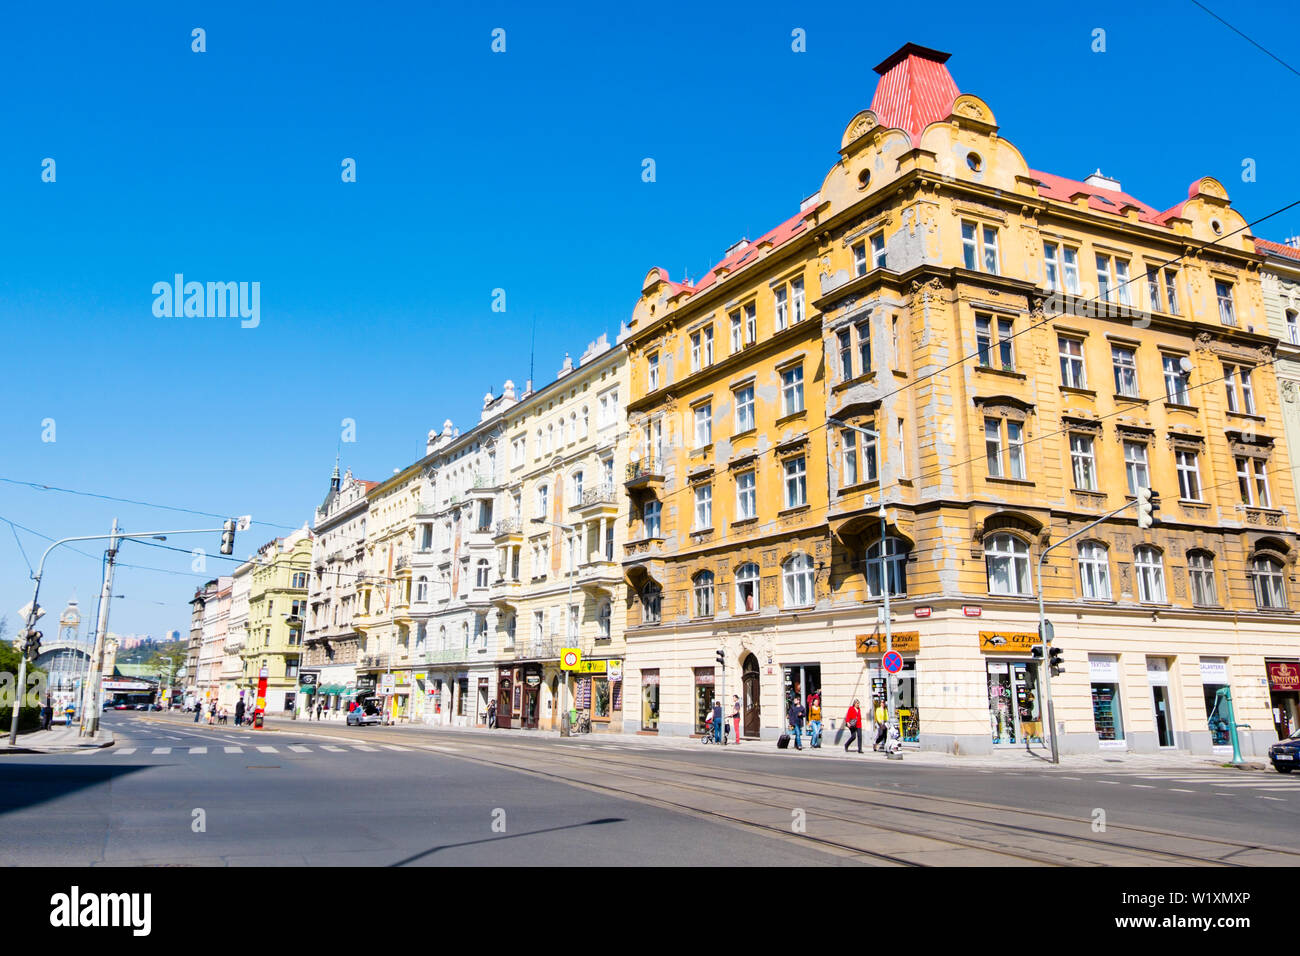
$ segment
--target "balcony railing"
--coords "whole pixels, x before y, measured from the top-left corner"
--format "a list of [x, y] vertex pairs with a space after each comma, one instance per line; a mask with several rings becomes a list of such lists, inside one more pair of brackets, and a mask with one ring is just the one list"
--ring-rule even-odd
[[601, 484], [595, 487], [584, 490], [580, 505], [584, 507], [602, 504], [617, 504], [617, 494], [613, 486], [609, 484]]
[[649, 457], [637, 462], [630, 462], [626, 469], [626, 481], [633, 481], [649, 477], [663, 477], [663, 465], [661, 460], [653, 457]]
[[498, 536], [521, 533], [521, 519], [518, 517], [508, 517], [497, 520], [494, 526], [494, 534]]

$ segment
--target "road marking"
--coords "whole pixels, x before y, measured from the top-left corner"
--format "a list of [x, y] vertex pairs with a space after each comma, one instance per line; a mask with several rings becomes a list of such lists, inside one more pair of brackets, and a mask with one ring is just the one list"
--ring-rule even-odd
[[369, 752], [376, 752], [377, 748], [368, 745], [358, 744], [351, 745], [355, 750]]
[[1150, 789], [1155, 789], [1154, 785], [1136, 784], [1130, 784], [1130, 786], [1135, 788]]
[[133, 754], [137, 752], [137, 748], [133, 747], [126, 748], [115, 751], [118, 754], [123, 756]]
[[257, 751], [264, 753], [273, 753], [277, 752], [275, 747], [267, 745], [261, 745], [257, 747]]
[[303, 753], [309, 753], [311, 752], [309, 747], [298, 745], [289, 745], [289, 749], [294, 752]]
[[328, 744], [322, 744], [318, 746], [320, 746], [322, 750], [333, 752], [345, 752], [343, 748], [336, 746]]
[[1121, 785], [1121, 781], [1101, 780], [1100, 783], [1104, 784], [1117, 785]]
[[1170, 792], [1192, 793], [1196, 793], [1198, 791], [1188, 789], [1174, 788], [1170, 788]]
[[207, 750], [207, 746], [199, 746], [197, 747], [191, 747], [188, 752], [191, 754], [206, 754]]
[[459, 751], [456, 748], [439, 745], [425, 745], [425, 749], [442, 752], [448, 752], [455, 753]]
[[1070, 776], [1061, 776], [1061, 779], [1067, 780], [1076, 781], [1076, 782], [1081, 780], [1081, 778]]
[[399, 746], [390, 744], [383, 744], [383, 748], [388, 750], [395, 751], [406, 752], [409, 748]]
[[151, 753], [158, 755], [163, 755], [171, 753], [171, 748], [163, 746], [164, 747], [155, 747]]
[[225, 753], [238, 754], [243, 753], [243, 748], [239, 746], [225, 746], [224, 749]]

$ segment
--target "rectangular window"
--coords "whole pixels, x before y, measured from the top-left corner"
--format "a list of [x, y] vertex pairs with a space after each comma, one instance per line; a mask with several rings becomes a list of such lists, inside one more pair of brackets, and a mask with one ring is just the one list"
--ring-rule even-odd
[[1115, 290], [1117, 302], [1124, 306], [1132, 306], [1131, 284], [1129, 270], [1129, 262], [1125, 260], [1115, 259]]
[[1059, 251], [1059, 246], [1055, 243], [1045, 241], [1043, 245], [1044, 253], [1045, 283], [1048, 289], [1057, 292], [1062, 291], [1060, 270]]
[[745, 386], [735, 391], [735, 428], [737, 433], [747, 432], [755, 428], [754, 398], [754, 390], [752, 386]]
[[804, 282], [802, 278], [797, 278], [791, 281], [792, 324], [799, 324], [805, 317], [805, 297]]
[[857, 433], [853, 430], [847, 429], [842, 432], [842, 467], [841, 480], [844, 487], [852, 486], [858, 483], [859, 478], [857, 441]]
[[1250, 369], [1246, 367], [1224, 364], [1224, 380], [1228, 409], [1231, 412], [1249, 414], [1255, 414], [1255, 407], [1253, 399], [1253, 390], [1250, 379]]
[[695, 496], [694, 530], [707, 530], [712, 528], [712, 485], [705, 484], [696, 486], [694, 498]]
[[1177, 450], [1175, 454], [1180, 493], [1182, 499], [1193, 501], [1201, 501], [1198, 456], [1193, 450]]
[[857, 243], [852, 246], [852, 251], [855, 276], [864, 276], [868, 270], [867, 265], [867, 256], [865, 243]]
[[785, 504], [787, 508], [801, 507], [807, 503], [806, 490], [806, 473], [805, 460], [803, 456], [797, 456], [786, 460], [784, 464], [785, 492]]
[[999, 274], [999, 261], [997, 239], [997, 230], [990, 226], [983, 226], [982, 233], [983, 272], [995, 275]]
[[744, 306], [745, 324], [745, 345], [752, 345], [756, 340], [756, 304], [752, 303]]
[[1008, 441], [1009, 467], [1010, 477], [1022, 480], [1026, 479], [1023, 445], [1023, 425], [1019, 422], [1007, 420], [1006, 424]]
[[737, 520], [743, 520], [755, 518], [756, 512], [755, 472], [751, 470], [738, 473], [736, 477], [737, 509]]
[[695, 448], [702, 448], [712, 443], [712, 432], [711, 403], [706, 403], [696, 407], [694, 411], [695, 429]]
[[1269, 508], [1271, 501], [1264, 460], [1246, 456], [1238, 456], [1236, 460], [1239, 488], [1243, 504], [1254, 507]]
[[1287, 341], [1291, 344], [1296, 345], [1300, 345], [1300, 313], [1295, 310], [1288, 310], [1285, 312], [1284, 323]]
[[742, 321], [740, 312], [737, 311], [730, 314], [731, 344], [731, 351], [733, 354], [741, 350], [743, 341], [742, 334]]
[[1118, 395], [1130, 397], [1139, 397], [1135, 350], [1131, 348], [1113, 345], [1112, 350], [1115, 386]]
[[1097, 297], [1099, 301], [1113, 301], [1113, 292], [1110, 269], [1110, 257], [1102, 254], [1096, 254], [1096, 271], [1098, 292]]
[[655, 391], [659, 386], [659, 354], [656, 352], [647, 355], [648, 369], [648, 391]]
[[871, 236], [872, 260], [873, 268], [884, 268], [886, 264], [886, 256], [885, 239], [883, 231]]
[[1155, 312], [1162, 311], [1162, 305], [1160, 295], [1159, 270], [1153, 267], [1148, 267], [1146, 272], [1147, 278], [1147, 284], [1148, 306], [1150, 311]]
[[787, 321], [787, 289], [783, 286], [779, 286], [774, 293], [774, 315], [775, 331], [781, 331], [786, 327]]
[[872, 365], [871, 332], [869, 320], [856, 324], [856, 331], [858, 344], [859, 364], [858, 375], [865, 375], [871, 371]]
[[1003, 477], [1001, 420], [994, 418], [985, 418], [985, 435], [988, 475], [992, 477]]
[[1083, 389], [1087, 387], [1086, 382], [1085, 367], [1082, 352], [1082, 342], [1076, 339], [1060, 336], [1058, 340], [1059, 357], [1062, 380], [1062, 384], [1068, 387]]
[[661, 503], [657, 501], [647, 501], [643, 507], [643, 522], [645, 529], [645, 535], [648, 539], [661, 537]]
[[842, 381], [847, 381], [853, 378], [852, 362], [853, 356], [851, 332], [847, 329], [837, 333], [837, 343]]
[[1167, 310], [1169, 314], [1179, 315], [1179, 310], [1177, 288], [1177, 270], [1166, 268], [1164, 272], [1165, 289], [1167, 302]]
[[1168, 403], [1187, 406], [1189, 398], [1186, 379], [1183, 373], [1180, 356], [1165, 354], [1162, 357], [1162, 365]]
[[799, 366], [781, 371], [783, 416], [804, 411], [803, 368]]
[[974, 223], [964, 220], [961, 225], [963, 252], [963, 262], [966, 269], [973, 271], [978, 271], [978, 264], [977, 231]]
[[1147, 447], [1140, 442], [1124, 441], [1124, 454], [1128, 494], [1136, 496], [1138, 489], [1150, 487], [1147, 458]]
[[1078, 253], [1076, 249], [1066, 246], [1062, 250], [1065, 291], [1070, 294], [1079, 294], [1079, 280]]
[[700, 332], [691, 333], [690, 339], [691, 345], [691, 368], [692, 372], [701, 370], [702, 364], [702, 336]]
[[1071, 434], [1070, 439], [1071, 457], [1074, 488], [1084, 491], [1097, 491], [1094, 440], [1092, 436], [1081, 434]]
[[1014, 370], [1013, 338], [1014, 334], [1013, 320], [999, 317], [995, 320], [992, 316], [976, 314], [976, 347], [979, 365], [986, 368], [998, 368], [1009, 371]]
[[1222, 324], [1232, 326], [1236, 325], [1232, 283], [1222, 280], [1215, 280], [1215, 288], [1219, 314]]

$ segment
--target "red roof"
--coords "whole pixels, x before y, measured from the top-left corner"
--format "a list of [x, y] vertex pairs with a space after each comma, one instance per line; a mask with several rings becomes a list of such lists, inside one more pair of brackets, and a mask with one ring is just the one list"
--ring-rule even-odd
[[884, 127], [906, 130], [915, 146], [924, 128], [931, 123], [945, 119], [960, 91], [945, 65], [950, 54], [908, 43], [875, 68], [880, 77], [870, 107]]
[[[1086, 183], [1031, 169], [1030, 174], [1040, 181], [1040, 196], [1065, 202], [1071, 202], [1071, 196], [1081, 193], [1088, 194], [1088, 205], [1091, 210], [1119, 215], [1126, 204], [1139, 208], [1139, 220], [1163, 226], [1161, 217], [1166, 215], [1126, 193], [1090, 185]], [[1181, 211], [1181, 204], [1174, 209]]]
[[1300, 261], [1300, 248], [1256, 237], [1254, 240], [1257, 252], [1273, 254]]

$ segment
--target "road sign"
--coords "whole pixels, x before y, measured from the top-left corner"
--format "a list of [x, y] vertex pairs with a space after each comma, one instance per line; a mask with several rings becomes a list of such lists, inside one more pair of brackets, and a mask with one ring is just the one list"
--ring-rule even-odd
[[581, 650], [577, 648], [562, 648], [561, 652], [560, 663], [561, 670], [570, 671], [577, 670], [582, 662]]
[[392, 695], [395, 690], [395, 676], [389, 672], [380, 676], [380, 695]]
[[903, 660], [900, 654], [895, 651], [891, 651], [884, 655], [882, 663], [885, 670], [891, 674], [895, 674], [902, 670], [903, 664]]

